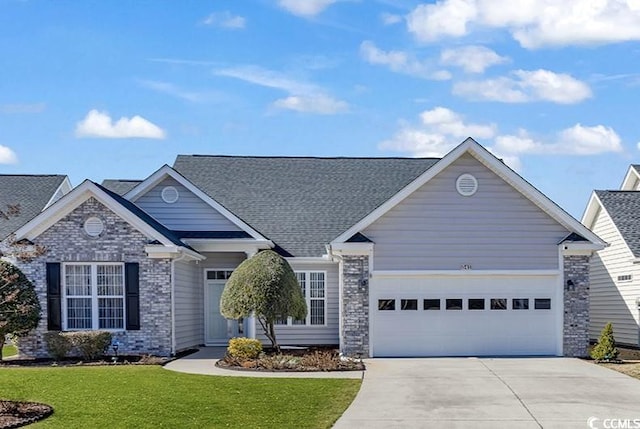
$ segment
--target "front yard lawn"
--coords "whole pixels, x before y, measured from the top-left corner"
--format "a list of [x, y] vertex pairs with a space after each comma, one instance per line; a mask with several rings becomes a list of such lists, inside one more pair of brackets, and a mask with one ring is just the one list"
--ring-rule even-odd
[[5, 368], [0, 368], [0, 398], [15, 400], [42, 402], [53, 406], [54, 414], [47, 419], [35, 424], [33, 428], [190, 428], [240, 428], [329, 428], [352, 401], [360, 387], [360, 380], [332, 379], [297, 379], [221, 377], [175, 373], [158, 366], [120, 366], [114, 367]]

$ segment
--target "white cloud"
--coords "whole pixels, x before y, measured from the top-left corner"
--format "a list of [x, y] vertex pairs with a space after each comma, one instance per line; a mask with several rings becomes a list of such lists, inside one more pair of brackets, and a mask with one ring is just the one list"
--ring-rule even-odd
[[201, 92], [193, 91], [189, 91], [179, 87], [174, 84], [168, 82], [148, 80], [140, 80], [139, 82], [142, 86], [151, 90], [169, 95], [188, 101], [195, 103], [203, 103], [209, 101], [213, 101], [220, 100], [224, 98], [223, 94], [213, 91]]
[[518, 70], [512, 72], [512, 77], [501, 77], [477, 81], [465, 81], [454, 84], [453, 89], [453, 94], [475, 100], [498, 101], [508, 103], [519, 103], [537, 101], [548, 101], [560, 104], [572, 104], [580, 102], [592, 96], [591, 88], [585, 83], [567, 74], [559, 74], [546, 70], [540, 69], [532, 71]]
[[216, 71], [217, 75], [233, 78], [264, 87], [280, 90], [288, 93], [287, 97], [275, 100], [272, 106], [280, 109], [293, 110], [300, 112], [320, 114], [334, 114], [346, 112], [349, 108], [348, 103], [328, 95], [324, 89], [314, 84], [292, 78], [284, 74], [254, 66], [240, 66], [242, 67], [229, 68]]
[[530, 136], [525, 130], [521, 130], [515, 135], [503, 135], [496, 138], [494, 148], [497, 152], [511, 155], [530, 154], [553, 154], [586, 156], [597, 155], [610, 152], [617, 153], [623, 150], [620, 137], [612, 128], [601, 125], [591, 126], [584, 126], [579, 123], [557, 133], [551, 142], [545, 143]]
[[431, 42], [444, 37], [459, 37], [466, 36], [476, 27], [507, 29], [524, 48], [537, 48], [543, 46], [553, 46], [601, 44], [640, 40], [640, 3], [636, 0], [574, 0], [568, 1], [546, 0], [514, 0], [507, 2], [491, 0], [440, 0], [433, 4], [421, 4], [414, 8], [407, 17], [407, 28], [420, 41]]
[[325, 9], [337, 1], [338, 0], [279, 0], [278, 5], [282, 8], [295, 15], [305, 17], [312, 17], [320, 13]]
[[220, 12], [215, 12], [206, 17], [202, 22], [205, 25], [218, 27], [230, 29], [241, 29], [245, 28], [246, 23], [246, 19], [242, 16], [234, 15], [228, 11], [224, 11]]
[[382, 13], [380, 16], [381, 22], [385, 25], [393, 25], [401, 22], [402, 20], [402, 16], [395, 14], [386, 13]]
[[462, 116], [444, 107], [437, 107], [431, 110], [425, 111], [420, 115], [423, 124], [434, 129], [436, 132], [458, 138], [462, 138], [472, 136], [476, 138], [486, 139], [494, 136], [496, 131], [496, 124], [488, 124], [488, 125], [468, 123], [464, 122]]
[[404, 123], [401, 128], [391, 139], [384, 141], [379, 145], [380, 149], [411, 153], [416, 156], [439, 157], [444, 155], [461, 142], [465, 138], [470, 136], [480, 139], [488, 139], [494, 137], [497, 129], [496, 124], [486, 124], [466, 123], [461, 115], [449, 109], [442, 107], [437, 107], [423, 112], [420, 114], [421, 123], [416, 126]]
[[287, 76], [281, 73], [255, 66], [241, 66], [223, 69], [214, 72], [216, 75], [230, 77], [245, 81], [254, 84], [266, 87], [282, 90], [293, 93], [310, 93], [319, 91], [319, 88], [315, 85], [300, 81]]
[[389, 67], [392, 71], [426, 79], [439, 80], [447, 80], [451, 78], [450, 73], [444, 70], [436, 70], [428, 61], [420, 61], [403, 51], [384, 51], [380, 49], [371, 41], [363, 41], [360, 46], [360, 54], [363, 59], [370, 64], [381, 65]]
[[623, 150], [620, 137], [611, 127], [607, 127], [600, 125], [590, 127], [579, 124], [564, 130], [559, 134], [559, 140], [557, 144], [557, 149], [561, 152], [579, 155], [595, 155], [607, 152], [620, 152]]
[[15, 153], [12, 149], [6, 146], [0, 145], [0, 164], [16, 164], [18, 161], [17, 155]]
[[591, 156], [606, 153], [617, 153], [623, 150], [620, 137], [612, 128], [601, 125], [585, 126], [578, 124], [558, 132], [546, 142], [531, 136], [527, 130], [521, 129], [514, 134], [499, 134], [497, 125], [466, 122], [460, 114], [443, 107], [437, 107], [420, 113], [420, 124], [402, 123], [399, 130], [389, 139], [379, 143], [379, 149], [409, 153], [414, 156], [425, 157], [442, 157], [467, 137], [484, 140], [487, 148], [512, 168], [516, 170], [521, 169], [521, 156], [530, 154], [545, 155], [564, 155]]
[[484, 46], [471, 45], [450, 49], [446, 49], [441, 52], [440, 59], [441, 64], [461, 67], [466, 73], [483, 73], [489, 67], [507, 62], [508, 58], [499, 55], [494, 51]]
[[312, 95], [310, 96], [291, 96], [281, 99], [276, 100], [273, 104], [273, 107], [300, 112], [322, 114], [327, 115], [341, 113], [348, 111], [349, 107], [345, 101], [338, 100], [326, 95]]
[[166, 135], [165, 131], [160, 128], [156, 125], [137, 115], [130, 118], [122, 117], [114, 123], [108, 113], [104, 112], [100, 112], [94, 109], [89, 112], [83, 120], [77, 123], [75, 133], [76, 137], [80, 138], [84, 137], [97, 138], [137, 138], [164, 139]]
[[8, 104], [0, 104], [0, 113], [5, 114], [28, 114], [39, 113], [43, 112], [46, 108], [46, 104], [42, 102], [30, 104], [26, 103]]

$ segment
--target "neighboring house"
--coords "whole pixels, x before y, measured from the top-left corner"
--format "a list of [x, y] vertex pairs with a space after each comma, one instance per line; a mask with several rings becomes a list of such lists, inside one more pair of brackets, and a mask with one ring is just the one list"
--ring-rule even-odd
[[16, 230], [70, 191], [71, 185], [66, 175], [18, 175], [0, 174], [0, 241], [5, 239]]
[[47, 330], [110, 329], [124, 352], [168, 355], [194, 346], [226, 344], [231, 336], [240, 334], [265, 339], [254, 319], [228, 321], [219, 314], [219, 300], [226, 281], [240, 263], [260, 250], [272, 248], [288, 259], [301, 284], [310, 312], [304, 320], [283, 320], [275, 327], [281, 345], [337, 344], [346, 356], [585, 355], [588, 342], [589, 256], [606, 244], [472, 139], [468, 139], [441, 159], [252, 157], [179, 155], [173, 167], [164, 166], [142, 182], [106, 181], [102, 186], [87, 180], [19, 230], [16, 237], [47, 248], [47, 254], [19, 265], [36, 286], [46, 315], [35, 333], [21, 342], [21, 353], [37, 356], [46, 354], [43, 335]]
[[587, 207], [582, 222], [604, 240], [609, 243], [608, 247], [598, 252], [592, 257], [591, 264], [592, 279], [591, 284], [591, 300], [590, 309], [591, 315], [590, 338], [596, 341], [606, 322], [612, 322], [616, 341], [622, 344], [640, 346], [640, 165], [631, 165], [619, 190], [593, 191]]

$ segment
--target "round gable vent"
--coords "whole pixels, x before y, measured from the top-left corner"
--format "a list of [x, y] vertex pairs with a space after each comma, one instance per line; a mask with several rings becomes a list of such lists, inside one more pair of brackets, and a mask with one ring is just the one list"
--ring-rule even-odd
[[164, 202], [170, 204], [174, 203], [178, 200], [179, 196], [178, 190], [175, 187], [171, 186], [167, 186], [162, 189], [161, 196]]
[[104, 230], [104, 224], [102, 220], [96, 217], [90, 217], [85, 221], [84, 226], [84, 230], [89, 236], [94, 237], [98, 237]]
[[456, 181], [456, 188], [459, 194], [463, 196], [470, 196], [474, 195], [477, 191], [478, 187], [478, 183], [476, 178], [470, 174], [466, 173], [461, 175], [460, 175]]

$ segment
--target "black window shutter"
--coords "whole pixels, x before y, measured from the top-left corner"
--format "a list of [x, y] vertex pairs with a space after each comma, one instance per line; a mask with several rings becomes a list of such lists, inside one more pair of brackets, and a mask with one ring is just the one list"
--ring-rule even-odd
[[140, 320], [139, 297], [139, 263], [125, 263], [125, 280], [126, 302], [126, 330], [140, 330]]
[[48, 326], [48, 330], [62, 330], [61, 291], [61, 263], [46, 263], [46, 270], [47, 294], [47, 306], [48, 312], [47, 316]]

